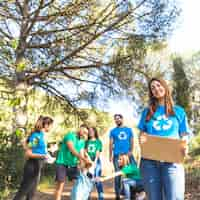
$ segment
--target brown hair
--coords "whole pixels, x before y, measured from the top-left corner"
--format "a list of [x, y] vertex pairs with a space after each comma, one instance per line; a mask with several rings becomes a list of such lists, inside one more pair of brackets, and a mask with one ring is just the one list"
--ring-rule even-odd
[[[88, 128], [87, 124], [82, 124], [81, 123], [80, 128], [86, 128], [89, 132], [89, 126]], [[80, 129], [77, 133], [79, 140], [80, 138]], [[86, 137], [85, 139], [87, 139]]]
[[[98, 132], [96, 127], [90, 127], [89, 130], [90, 128], [93, 129], [95, 138], [98, 139], [99, 139], [99, 137]], [[90, 135], [88, 133], [88, 140], [91, 139]]]
[[89, 128], [87, 124], [82, 124], [81, 123], [80, 128], [85, 128], [89, 130]]
[[167, 116], [175, 114], [173, 108], [173, 102], [171, 92], [165, 80], [164, 80], [160, 78], [153, 78], [149, 81], [148, 85], [149, 95], [149, 109], [146, 117], [146, 121], [149, 121], [155, 112], [158, 105], [158, 99], [153, 96], [151, 89], [151, 85], [153, 81], [158, 81], [165, 89], [165, 112]]
[[122, 159], [123, 166], [128, 165], [130, 163], [128, 154], [121, 154], [120, 153], [119, 158]]
[[31, 132], [28, 136], [27, 141], [27, 143], [31, 135], [35, 132], [39, 132], [46, 126], [44, 125], [49, 125], [53, 124], [53, 119], [47, 116], [44, 116], [40, 115], [36, 122], [34, 127]]
[[40, 130], [46, 126], [44, 125], [51, 125], [53, 123], [53, 119], [47, 116], [39, 116], [39, 117], [35, 124], [34, 128], [32, 132], [37, 132], [42, 131]]

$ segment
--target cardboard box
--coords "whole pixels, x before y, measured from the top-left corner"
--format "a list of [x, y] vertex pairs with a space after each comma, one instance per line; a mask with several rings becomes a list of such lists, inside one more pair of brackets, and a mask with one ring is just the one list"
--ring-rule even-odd
[[184, 161], [184, 157], [182, 149], [186, 145], [186, 141], [178, 139], [165, 138], [146, 134], [144, 135], [147, 137], [147, 141], [145, 143], [141, 144], [141, 153], [142, 158], [144, 158], [154, 160], [169, 162], [177, 163], [181, 163]]

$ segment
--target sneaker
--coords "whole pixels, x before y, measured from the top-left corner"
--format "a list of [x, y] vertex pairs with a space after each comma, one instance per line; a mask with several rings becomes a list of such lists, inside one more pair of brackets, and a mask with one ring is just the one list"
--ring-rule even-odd
[[136, 200], [144, 200], [146, 196], [145, 192], [143, 191], [139, 193], [136, 193]]

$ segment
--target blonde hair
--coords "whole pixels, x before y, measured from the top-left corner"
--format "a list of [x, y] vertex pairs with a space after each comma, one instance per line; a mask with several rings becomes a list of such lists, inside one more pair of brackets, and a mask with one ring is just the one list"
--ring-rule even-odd
[[128, 165], [130, 163], [129, 156], [126, 154], [120, 154], [119, 157], [120, 160], [121, 158], [122, 162], [122, 166]]

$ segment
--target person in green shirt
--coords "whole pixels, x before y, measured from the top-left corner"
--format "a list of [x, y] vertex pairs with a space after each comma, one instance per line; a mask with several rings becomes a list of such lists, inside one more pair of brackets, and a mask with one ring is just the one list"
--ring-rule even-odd
[[[100, 139], [99, 138], [97, 130], [95, 127], [90, 127], [89, 130], [88, 140], [86, 142], [86, 151], [90, 158], [94, 163], [95, 168], [94, 171], [94, 177], [101, 177], [101, 171], [102, 173], [101, 167], [102, 169], [101, 165], [100, 154], [102, 151], [102, 143]], [[103, 200], [103, 186], [101, 182], [96, 182], [95, 184], [97, 189], [98, 195], [98, 200]]]
[[116, 172], [109, 176], [105, 177], [99, 179], [99, 181], [103, 181], [101, 182], [108, 180], [117, 176], [123, 175], [123, 179], [122, 180], [124, 188], [125, 198], [123, 199], [128, 200], [132, 199], [131, 198], [131, 193], [130, 186], [134, 187], [136, 190], [136, 192], [138, 187], [138, 193], [137, 191], [135, 200], [144, 200], [146, 196], [145, 192], [144, 191], [144, 187], [143, 182], [141, 177], [139, 167], [138, 169], [137, 165], [130, 163], [128, 154], [120, 154], [119, 156], [118, 163], [121, 169], [119, 170], [121, 171]]
[[77, 132], [68, 132], [64, 137], [60, 145], [60, 147], [57, 155], [56, 164], [56, 180], [57, 184], [55, 194], [55, 200], [61, 200], [61, 197], [65, 182], [66, 177], [67, 177], [71, 180], [75, 179], [77, 178], [79, 174], [79, 170], [77, 166], [79, 161], [79, 160], [84, 162], [86, 163], [90, 163], [90, 162], [84, 155], [82, 150], [84, 150], [85, 146], [85, 140], [88, 136], [88, 128], [84, 123]]

